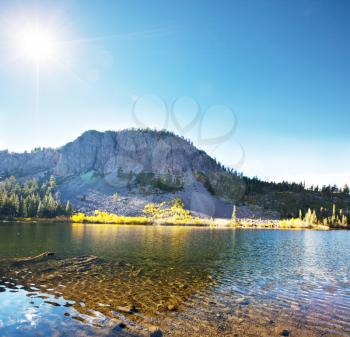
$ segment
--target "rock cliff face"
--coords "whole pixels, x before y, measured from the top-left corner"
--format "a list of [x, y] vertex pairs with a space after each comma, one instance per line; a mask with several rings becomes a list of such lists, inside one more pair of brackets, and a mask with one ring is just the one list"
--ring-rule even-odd
[[59, 158], [59, 152], [55, 150], [44, 150], [31, 153], [9, 153], [6, 151], [0, 151], [0, 177], [10, 175], [14, 175], [18, 177], [23, 177], [30, 176], [50, 171], [54, 168]]
[[165, 201], [178, 196], [182, 198], [189, 209], [202, 215], [220, 217], [230, 217], [232, 213], [232, 203], [227, 203], [211, 194], [195, 174], [199, 172], [206, 174], [218, 172], [222, 172], [222, 168], [210, 157], [204, 152], [199, 150], [187, 141], [169, 132], [158, 132], [146, 130], [126, 130], [117, 132], [107, 132], [87, 131], [76, 140], [58, 149], [43, 149], [28, 153], [17, 154], [4, 151], [0, 152], [0, 179], [12, 175], [24, 180], [28, 178], [55, 175], [58, 181], [58, 189], [63, 201], [68, 199], [72, 201], [76, 209], [88, 212], [98, 209], [122, 214], [133, 215], [140, 214], [145, 204], [152, 201], [157, 202]]
[[207, 155], [204, 152], [200, 151], [186, 141], [170, 133], [149, 131], [141, 131], [125, 130], [127, 131], [113, 132], [109, 131], [104, 133], [93, 131], [86, 132], [76, 140], [59, 149], [55, 164], [53, 168], [56, 175], [61, 176], [67, 176], [85, 173], [92, 170], [100, 174], [107, 175], [116, 172], [120, 169], [126, 172], [131, 171], [137, 173], [144, 171], [149, 171], [158, 174], [163, 174], [167, 173], [176, 174], [183, 174], [189, 171], [194, 171], [199, 169], [212, 170], [218, 169], [216, 163]]
[[172, 134], [165, 132], [126, 130], [127, 131], [114, 132], [110, 131], [106, 132], [88, 131], [72, 142], [57, 150], [47, 149], [35, 151], [31, 153], [9, 153], [5, 151], [0, 151], [0, 175], [11, 174], [21, 177], [29, 176], [41, 173], [51, 173], [62, 177], [83, 174], [92, 170], [101, 174], [108, 175], [121, 169], [138, 173], [142, 171], [150, 171], [160, 174], [170, 173], [175, 174], [183, 174], [190, 170], [218, 170], [216, 163], [207, 155], [193, 146], [183, 139]]

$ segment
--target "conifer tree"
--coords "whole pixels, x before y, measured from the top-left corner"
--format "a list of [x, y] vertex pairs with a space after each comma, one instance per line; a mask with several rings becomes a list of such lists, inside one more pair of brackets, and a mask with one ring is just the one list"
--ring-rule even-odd
[[73, 212], [73, 207], [70, 201], [68, 199], [65, 209], [66, 215], [71, 216]]
[[232, 224], [235, 225], [237, 224], [237, 218], [236, 205], [233, 206], [232, 217]]
[[[60, 200], [55, 194], [55, 189], [57, 185], [56, 178], [52, 175], [48, 181], [42, 181], [40, 185], [35, 179], [25, 181], [21, 186], [13, 176], [3, 181], [0, 185], [0, 217], [5, 218], [28, 217], [53, 217], [66, 214], [66, 209], [62, 207]], [[70, 203], [68, 210], [70, 214], [73, 207]]]

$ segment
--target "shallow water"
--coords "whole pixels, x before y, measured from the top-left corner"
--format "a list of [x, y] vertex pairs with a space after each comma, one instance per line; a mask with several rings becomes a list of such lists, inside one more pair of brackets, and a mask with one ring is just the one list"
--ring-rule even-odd
[[[7, 223], [0, 225], [0, 336], [144, 336], [150, 335], [151, 326], [158, 326], [164, 336], [271, 336], [281, 334], [283, 330], [291, 336], [350, 336], [350, 231], [297, 231], [218, 229], [187, 227], [172, 227]], [[56, 256], [29, 262], [15, 262], [15, 258], [33, 256], [46, 251], [54, 251]]]

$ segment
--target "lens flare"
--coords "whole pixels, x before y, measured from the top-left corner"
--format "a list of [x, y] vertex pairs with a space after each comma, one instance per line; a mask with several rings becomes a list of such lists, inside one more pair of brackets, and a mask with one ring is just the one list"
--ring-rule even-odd
[[54, 60], [58, 58], [60, 53], [59, 43], [58, 43], [57, 39], [53, 33], [47, 30], [42, 27], [36, 27], [20, 31], [16, 36], [16, 48], [23, 58], [27, 59], [40, 64], [49, 62]]

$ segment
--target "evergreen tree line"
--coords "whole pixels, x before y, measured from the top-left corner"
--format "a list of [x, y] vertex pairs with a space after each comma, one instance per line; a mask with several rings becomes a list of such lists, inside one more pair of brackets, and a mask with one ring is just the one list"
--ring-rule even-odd
[[306, 187], [305, 183], [301, 182], [300, 183], [283, 181], [281, 182], [268, 181], [264, 181], [256, 177], [251, 178], [243, 175], [243, 173], [239, 172], [232, 168], [226, 166], [214, 158], [213, 160], [215, 164], [218, 168], [231, 175], [232, 179], [236, 181], [241, 180], [241, 183], [244, 184], [246, 194], [263, 193], [272, 191], [277, 192], [294, 192], [298, 193], [303, 192], [315, 192], [325, 196], [331, 196], [335, 194], [346, 196], [349, 196], [350, 190], [349, 185], [345, 184], [342, 188], [336, 185], [328, 185], [318, 186], [313, 185], [309, 187]]
[[306, 187], [305, 183], [285, 182], [287, 181], [279, 182], [268, 182], [260, 180], [256, 177], [252, 178], [247, 177], [243, 177], [246, 187], [247, 193], [262, 193], [270, 191], [283, 192], [303, 192], [307, 191], [319, 193], [325, 196], [330, 196], [334, 194], [341, 194], [347, 196], [350, 192], [349, 186], [346, 184], [342, 188], [335, 185], [331, 186], [331, 185], [318, 186], [314, 186]]
[[70, 216], [73, 211], [73, 207], [70, 201], [69, 201], [63, 206], [56, 191], [57, 182], [53, 175], [49, 179], [39, 182], [35, 179], [28, 180], [22, 184], [20, 183], [13, 177], [8, 178], [0, 183], [0, 218], [25, 218], [29, 217], [48, 218], [59, 216]]

